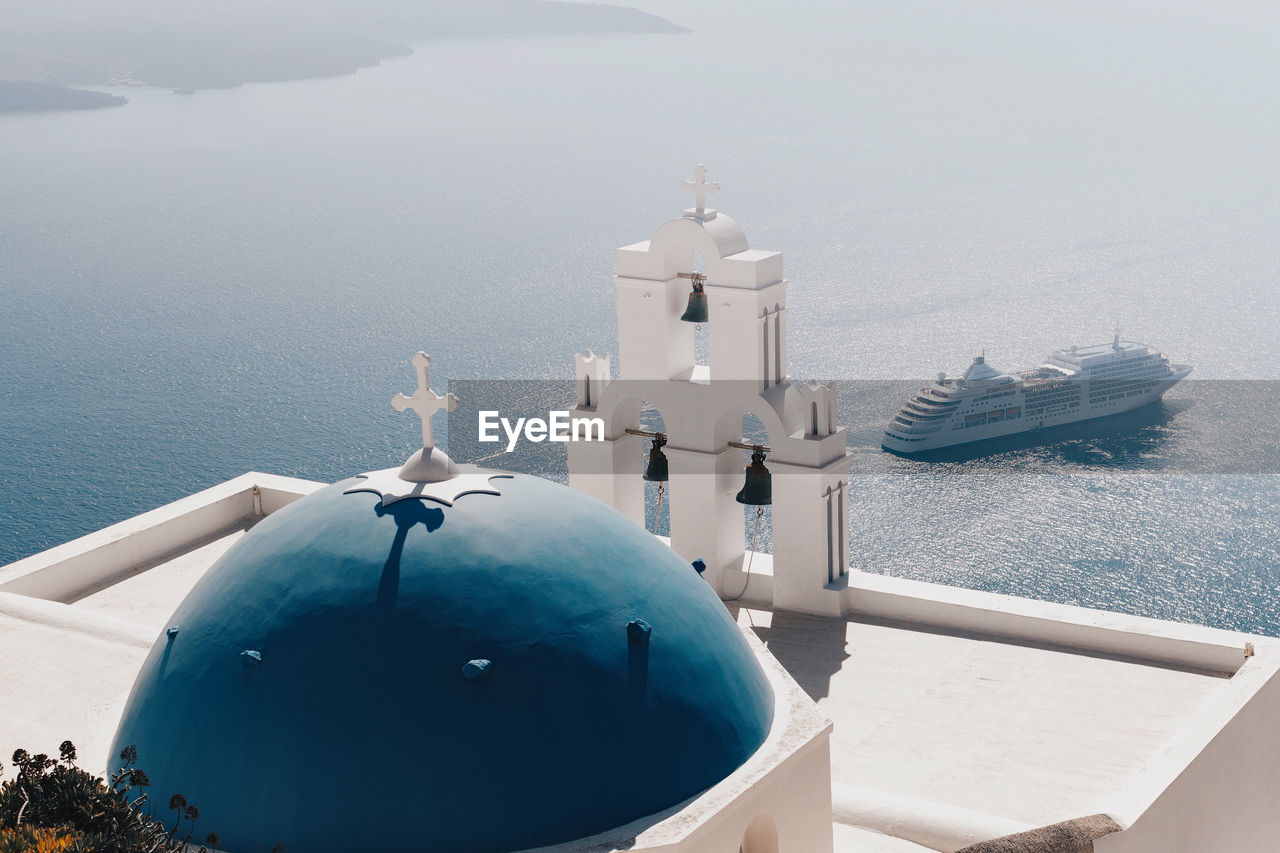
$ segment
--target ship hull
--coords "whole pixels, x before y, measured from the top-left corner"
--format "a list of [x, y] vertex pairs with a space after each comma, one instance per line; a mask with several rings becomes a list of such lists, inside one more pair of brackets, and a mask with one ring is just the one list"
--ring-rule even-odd
[[1035, 432], [1048, 428], [1095, 420], [1135, 410], [1159, 401], [1167, 391], [1190, 373], [1191, 367], [1177, 365], [1166, 379], [1158, 380], [1153, 388], [1146, 393], [1093, 403], [1089, 402], [1089, 381], [1080, 381], [1080, 403], [1077, 409], [1039, 416], [1013, 419], [967, 427], [961, 422], [943, 424], [937, 431], [931, 434], [904, 439], [887, 430], [882, 440], [882, 448], [899, 455], [910, 456], [931, 451]]

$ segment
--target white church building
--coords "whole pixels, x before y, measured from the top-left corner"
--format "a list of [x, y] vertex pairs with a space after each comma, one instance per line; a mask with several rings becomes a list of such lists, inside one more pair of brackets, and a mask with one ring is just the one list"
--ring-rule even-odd
[[[402, 464], [327, 484], [252, 472], [0, 569], [0, 744], [50, 752], [69, 738], [92, 767], [106, 771], [123, 745], [134, 744], [158, 794], [182, 791], [233, 853], [284, 843], [291, 853], [361, 850], [727, 853], [1264, 853], [1280, 849], [1280, 640], [851, 571], [846, 516], [870, 496], [850, 480], [846, 433], [837, 425], [834, 384], [795, 380], [787, 373], [787, 290], [781, 253], [752, 249], [737, 222], [705, 205], [710, 184], [701, 166], [690, 183], [696, 205], [616, 254], [618, 354], [577, 356], [575, 415], [603, 421], [604, 439], [569, 444], [569, 487], [527, 475], [455, 464], [434, 441], [433, 416], [457, 402], [430, 389], [430, 358], [416, 355], [417, 390], [392, 401], [422, 418], [422, 445]], [[670, 540], [645, 530], [645, 479], [669, 502]], [[769, 505], [773, 553], [755, 553], [748, 525]], [[744, 440], [743, 416], [754, 416], [768, 437]], [[641, 428], [645, 405], [662, 413], [661, 432]], [[709, 336], [709, 363], [696, 363], [700, 325]]]

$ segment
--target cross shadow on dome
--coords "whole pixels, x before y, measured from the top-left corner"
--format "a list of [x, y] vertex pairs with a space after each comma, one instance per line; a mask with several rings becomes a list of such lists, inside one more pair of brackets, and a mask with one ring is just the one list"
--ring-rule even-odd
[[444, 513], [441, 508], [429, 505], [426, 500], [410, 498], [385, 506], [380, 502], [375, 504], [374, 511], [378, 517], [390, 515], [396, 525], [397, 531], [381, 574], [375, 606], [381, 611], [391, 610], [394, 606], [399, 584], [401, 558], [409, 531], [417, 525], [422, 525], [429, 533], [439, 529], [444, 523]]

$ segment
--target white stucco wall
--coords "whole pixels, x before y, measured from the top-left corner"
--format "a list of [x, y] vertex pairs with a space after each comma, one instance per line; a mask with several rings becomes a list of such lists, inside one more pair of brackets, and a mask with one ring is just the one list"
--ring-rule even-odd
[[1280, 686], [1280, 675], [1273, 659], [1280, 655], [1280, 644], [1269, 643], [1233, 677], [1232, 688], [1192, 721], [1161, 757], [1120, 796], [1111, 815], [1125, 830], [1094, 842], [1097, 853], [1264, 853], [1280, 849]]

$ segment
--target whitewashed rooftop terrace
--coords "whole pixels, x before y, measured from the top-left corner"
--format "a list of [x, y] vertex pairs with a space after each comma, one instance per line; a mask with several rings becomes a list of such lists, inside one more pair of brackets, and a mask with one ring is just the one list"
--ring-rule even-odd
[[[836, 595], [843, 616], [817, 616], [777, 611], [763, 605], [730, 603], [740, 626], [756, 634], [834, 724], [831, 749], [836, 851], [958, 850], [969, 844], [1091, 815], [1108, 815], [1125, 832], [1097, 841], [1098, 851], [1251, 849], [1219, 836], [1221, 820], [1188, 820], [1200, 812], [1244, 812], [1280, 794], [1276, 728], [1280, 641], [854, 573]], [[62, 739], [75, 739], [88, 763], [101, 765], [136, 672], [169, 616], [202, 573], [257, 520], [323, 484], [252, 473], [0, 569], [0, 681], [6, 688], [0, 711], [0, 747], [54, 751]], [[1190, 822], [1210, 837], [1189, 841]], [[768, 577], [769, 561], [757, 556], [756, 568]]]

